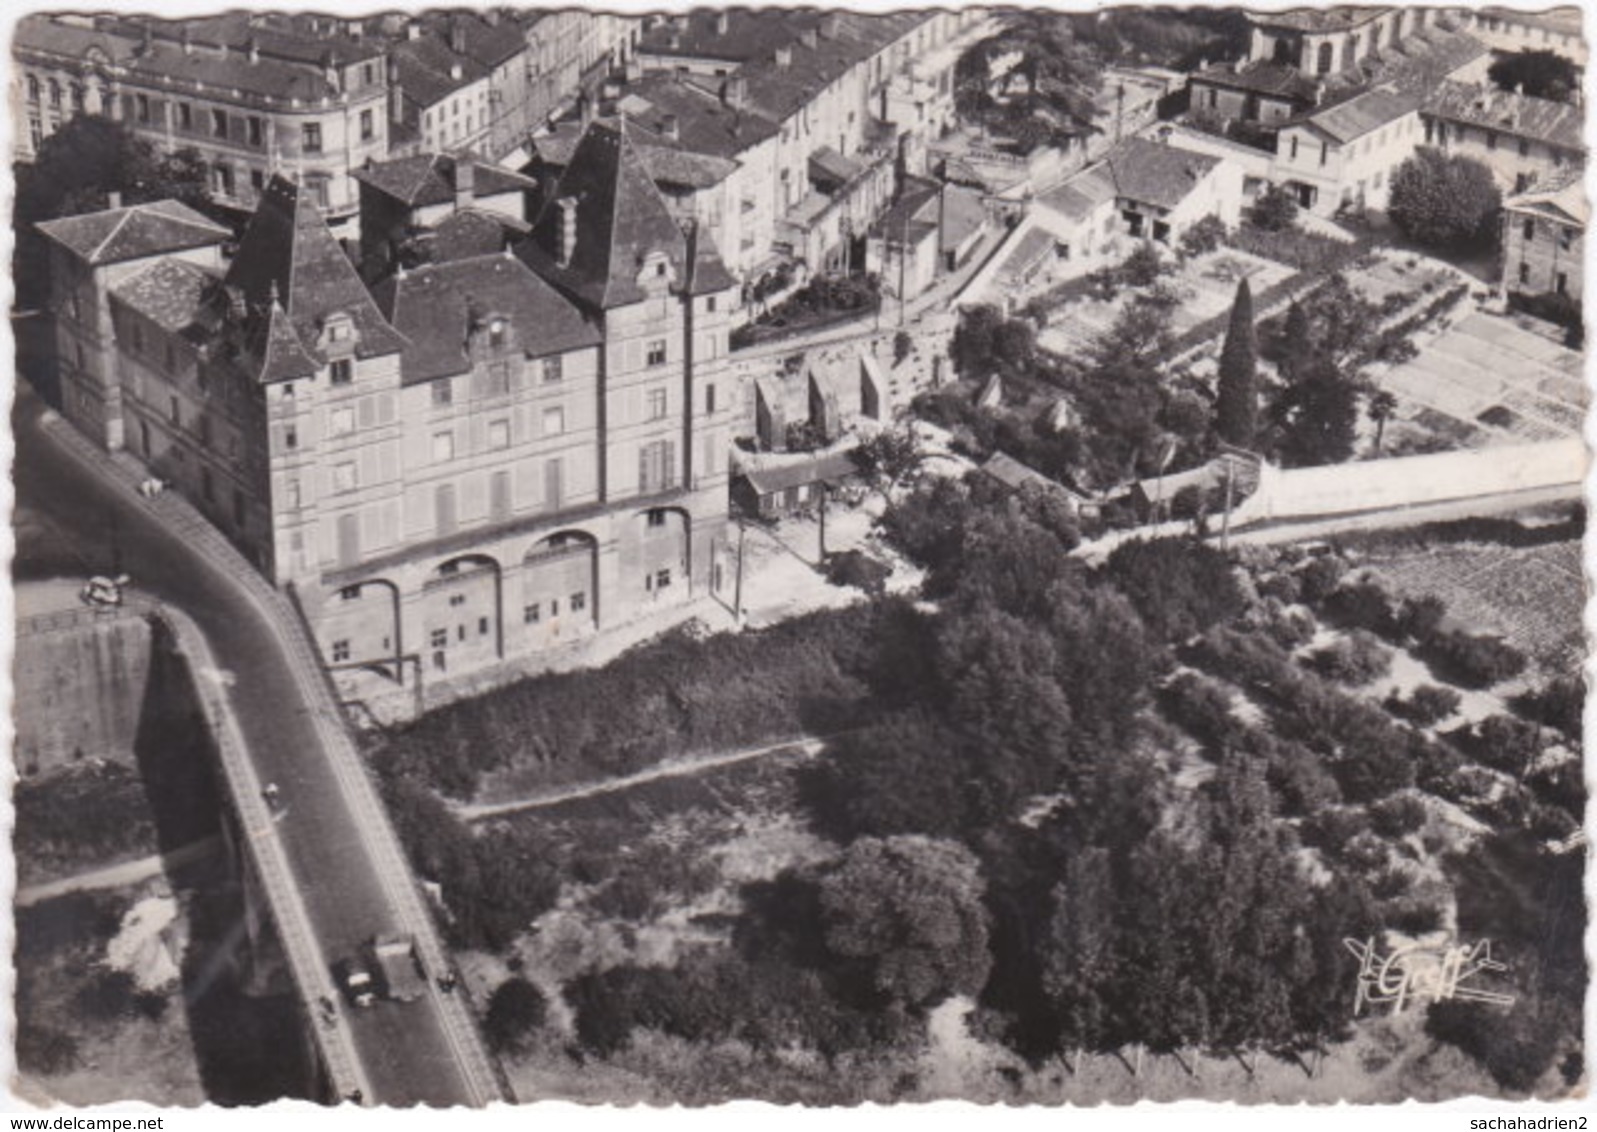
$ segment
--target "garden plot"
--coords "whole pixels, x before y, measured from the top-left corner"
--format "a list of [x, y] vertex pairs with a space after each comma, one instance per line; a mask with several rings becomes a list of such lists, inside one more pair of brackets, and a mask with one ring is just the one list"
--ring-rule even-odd
[[[1159, 285], [1168, 289], [1178, 300], [1172, 312], [1171, 332], [1176, 335], [1229, 310], [1235, 298], [1237, 283], [1246, 276], [1255, 295], [1293, 274], [1289, 267], [1236, 249], [1222, 248], [1190, 260], [1160, 280]], [[1134, 296], [1148, 293], [1151, 289], [1125, 288], [1110, 302], [1087, 296], [1049, 310], [1049, 326], [1039, 334], [1039, 345], [1057, 353], [1070, 354], [1108, 329]]]
[[1361, 259], [1359, 265], [1346, 272], [1350, 285], [1368, 301], [1380, 305], [1394, 295], [1410, 296], [1428, 290], [1436, 293], [1459, 282], [1459, 272], [1438, 261], [1384, 250]]
[[1580, 543], [1573, 541], [1527, 548], [1472, 544], [1434, 547], [1369, 563], [1398, 590], [1410, 596], [1435, 595], [1446, 602], [1451, 618], [1477, 632], [1496, 632], [1552, 672], [1566, 672], [1577, 666], [1584, 652], [1581, 616], [1584, 598]]
[[1415, 358], [1378, 376], [1380, 385], [1400, 398], [1399, 416], [1422, 423], [1425, 410], [1470, 427], [1478, 444], [1551, 440], [1580, 434], [1587, 399], [1581, 377], [1582, 356], [1549, 337], [1547, 331], [1534, 322], [1472, 312], [1425, 344]]

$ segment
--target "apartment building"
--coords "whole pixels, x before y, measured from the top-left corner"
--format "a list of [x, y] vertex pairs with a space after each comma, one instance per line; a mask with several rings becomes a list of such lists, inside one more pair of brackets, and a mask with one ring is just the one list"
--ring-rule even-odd
[[537, 655], [648, 610], [704, 594], [711, 582], [726, 516], [727, 450], [733, 406], [727, 375], [727, 319], [735, 286], [707, 238], [678, 226], [619, 126], [596, 123], [583, 138], [554, 198], [521, 245], [398, 271], [369, 292], [333, 237], [313, 196], [283, 176], [271, 179], [232, 259], [216, 254], [225, 233], [169, 203], [53, 222], [43, 228], [78, 285], [57, 300], [74, 324], [61, 332], [64, 351], [83, 346], [82, 385], [99, 387], [95, 407], [75, 414], [106, 447], [123, 447], [200, 507], [275, 583], [292, 586], [331, 666], [377, 667], [404, 684]]
[[95, 114], [113, 118], [165, 153], [186, 148], [197, 150], [209, 169], [211, 194], [221, 203], [246, 210], [254, 208], [273, 172], [292, 174], [333, 220], [353, 215], [359, 201], [351, 170], [388, 154], [387, 74], [380, 45], [327, 22], [314, 34], [272, 26], [267, 17], [238, 12], [219, 17], [178, 22], [107, 16], [27, 16], [18, 22], [13, 41], [12, 120], [26, 124], [17, 137], [18, 158], [28, 161], [43, 140], [76, 114]]
[[1587, 65], [1588, 51], [1583, 32], [1582, 10], [1578, 7], [1570, 6], [1539, 10], [1525, 10], [1493, 6], [1464, 9], [1461, 14], [1469, 31], [1498, 54], [1509, 54], [1521, 51], [1553, 51], [1570, 59], [1583, 69]]
[[1270, 179], [1296, 192], [1301, 207], [1323, 217], [1334, 215], [1340, 208], [1354, 206], [1385, 210], [1392, 175], [1423, 141], [1417, 99], [1388, 89], [1375, 89], [1291, 121], [1279, 130]]
[[1505, 192], [1522, 192], [1562, 176], [1565, 170], [1584, 164], [1584, 114], [1581, 107], [1503, 90], [1492, 86], [1450, 82], [1439, 85], [1421, 107], [1425, 142], [1447, 153], [1470, 157], [1488, 166]]

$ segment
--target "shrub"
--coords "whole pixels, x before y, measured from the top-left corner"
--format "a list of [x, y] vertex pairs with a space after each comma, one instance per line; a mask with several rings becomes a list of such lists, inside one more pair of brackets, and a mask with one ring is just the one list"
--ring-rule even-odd
[[1422, 657], [1451, 681], [1470, 688], [1485, 688], [1519, 675], [1524, 669], [1526, 662], [1524, 655], [1517, 649], [1496, 637], [1479, 636], [1457, 631], [1434, 633], [1422, 649]]
[[1367, 630], [1388, 638], [1395, 634], [1396, 622], [1394, 603], [1383, 587], [1377, 582], [1366, 580], [1340, 586], [1325, 599], [1324, 606], [1327, 616], [1349, 627]]
[[1545, 1003], [1526, 1001], [1522, 994], [1512, 1010], [1493, 1009], [1482, 1004], [1454, 999], [1433, 1003], [1428, 1010], [1425, 1029], [1429, 1037], [1455, 1046], [1480, 1062], [1503, 1088], [1516, 1092], [1529, 1092], [1552, 1065], [1562, 1044], [1563, 1029], [1559, 1013]]
[[1217, 623], [1227, 621], [1242, 611], [1243, 599], [1227, 557], [1212, 546], [1184, 539], [1133, 540], [1120, 544], [1110, 554], [1104, 566], [1105, 576], [1129, 598], [1152, 632], [1166, 641], [1186, 639]]
[[908, 358], [913, 349], [913, 340], [907, 331], [900, 330], [895, 333], [893, 341], [893, 361], [895, 366], [899, 365]]
[[1231, 712], [1232, 695], [1218, 682], [1196, 673], [1184, 672], [1175, 677], [1162, 691], [1160, 697], [1161, 704], [1169, 718], [1210, 748], [1224, 747], [1235, 737], [1241, 726]]
[[883, 596], [886, 591], [885, 581], [891, 573], [890, 567], [857, 548], [829, 555], [825, 564], [826, 577], [831, 584], [842, 587], [854, 587], [873, 597]]
[[1334, 555], [1325, 555], [1310, 559], [1297, 573], [1302, 601], [1312, 605], [1321, 603], [1336, 590], [1347, 570], [1346, 561]]
[[1168, 269], [1154, 244], [1144, 240], [1119, 265], [1117, 275], [1124, 285], [1139, 288], [1151, 287]]
[[1190, 226], [1183, 234], [1179, 242], [1179, 252], [1184, 257], [1190, 258], [1209, 253], [1217, 249], [1227, 239], [1228, 231], [1226, 226], [1219, 216], [1211, 214], [1202, 218]]
[[1480, 720], [1472, 728], [1468, 742], [1471, 753], [1483, 764], [1517, 777], [1525, 774], [1541, 750], [1541, 737], [1539, 728], [1516, 717], [1498, 714]]
[[1446, 615], [1446, 605], [1441, 599], [1433, 595], [1424, 596], [1402, 600], [1397, 615], [1397, 629], [1404, 637], [1417, 642], [1426, 642], [1439, 630]]
[[1311, 665], [1324, 676], [1352, 686], [1362, 686], [1386, 675], [1391, 668], [1391, 653], [1370, 633], [1364, 630], [1355, 630], [1346, 636], [1316, 651], [1310, 658]]
[[1302, 609], [1286, 607], [1268, 609], [1263, 629], [1273, 641], [1285, 649], [1295, 649], [1309, 642], [1315, 634], [1317, 626], [1312, 614]]
[[1301, 829], [1303, 841], [1333, 856], [1340, 856], [1345, 846], [1358, 836], [1370, 831], [1370, 818], [1363, 809], [1355, 807], [1336, 807], [1322, 809], [1305, 817]]
[[1299, 205], [1296, 196], [1286, 186], [1270, 185], [1257, 199], [1252, 210], [1252, 223], [1266, 232], [1280, 232], [1295, 226]]
[[1423, 801], [1411, 794], [1390, 796], [1376, 803], [1370, 810], [1372, 828], [1384, 838], [1397, 839], [1416, 832], [1423, 827], [1427, 819], [1427, 809]]
[[1335, 779], [1325, 767], [1322, 759], [1299, 743], [1272, 739], [1266, 751], [1266, 780], [1279, 802], [1281, 812], [1290, 817], [1304, 817], [1325, 812], [1341, 803], [1342, 793]]
[[544, 1023], [548, 1006], [541, 991], [525, 979], [518, 976], [506, 980], [497, 987], [490, 998], [484, 1024], [490, 1044], [496, 1053], [512, 1052], [524, 1048], [527, 1037]]
[[1452, 715], [1458, 708], [1461, 701], [1461, 695], [1453, 689], [1432, 684], [1422, 684], [1415, 687], [1406, 700], [1394, 693], [1386, 702], [1387, 709], [1419, 727], [1429, 727]]
[[1562, 733], [1567, 739], [1577, 742], [1582, 740], [1584, 706], [1586, 691], [1584, 679], [1579, 674], [1556, 677], [1541, 688], [1516, 695], [1510, 702], [1512, 709], [1524, 718], [1552, 727]]
[[1388, 213], [1395, 225], [1409, 237], [1421, 243], [1440, 246], [1485, 245], [1493, 240], [1502, 198], [1489, 167], [1468, 157], [1447, 155], [1436, 149], [1420, 148], [1392, 174], [1389, 195]]

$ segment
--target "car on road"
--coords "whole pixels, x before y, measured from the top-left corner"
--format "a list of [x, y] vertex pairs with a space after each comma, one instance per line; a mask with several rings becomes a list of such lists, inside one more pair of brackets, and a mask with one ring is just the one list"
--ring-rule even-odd
[[378, 987], [371, 972], [364, 964], [354, 959], [343, 959], [334, 965], [334, 974], [338, 985], [350, 1003], [357, 1008], [371, 1006], [376, 1000]]

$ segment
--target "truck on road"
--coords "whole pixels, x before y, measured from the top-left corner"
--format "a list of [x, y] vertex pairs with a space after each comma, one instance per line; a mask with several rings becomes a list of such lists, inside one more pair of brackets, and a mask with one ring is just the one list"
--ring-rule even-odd
[[426, 975], [412, 935], [387, 935], [374, 937], [369, 943], [367, 951], [378, 978], [383, 996], [396, 1001], [407, 1002], [421, 997], [427, 990]]

